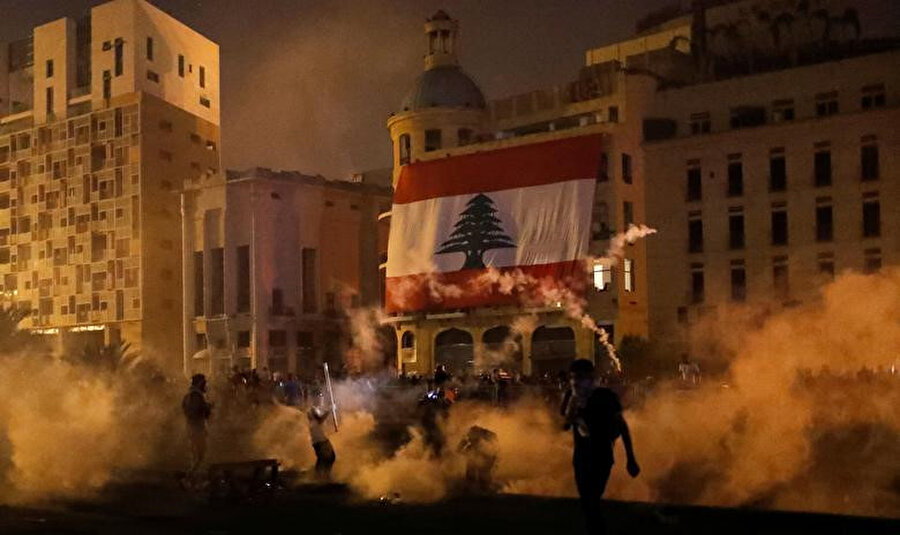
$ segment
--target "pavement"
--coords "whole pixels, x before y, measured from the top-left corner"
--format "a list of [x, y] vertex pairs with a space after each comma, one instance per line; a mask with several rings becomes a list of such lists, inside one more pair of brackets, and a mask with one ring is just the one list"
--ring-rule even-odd
[[[576, 500], [516, 495], [464, 496], [432, 504], [389, 504], [358, 500], [342, 486], [304, 486], [276, 491], [266, 496], [226, 503], [210, 504], [203, 494], [184, 491], [174, 484], [157, 483], [114, 485], [90, 500], [25, 507], [0, 507], [0, 534], [190, 534], [223, 535], [245, 533], [273, 533], [277, 530], [320, 535], [342, 535], [390, 533], [405, 534], [579, 534], [584, 533]], [[610, 534], [691, 534], [812, 534], [829, 533], [877, 535], [900, 535], [900, 519], [869, 518], [834, 515], [607, 501], [605, 511]]]

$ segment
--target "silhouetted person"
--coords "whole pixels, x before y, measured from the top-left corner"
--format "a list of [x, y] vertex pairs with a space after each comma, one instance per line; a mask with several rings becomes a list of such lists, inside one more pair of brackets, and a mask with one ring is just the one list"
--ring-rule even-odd
[[291, 406], [295, 406], [299, 405], [301, 398], [301, 389], [300, 384], [293, 373], [289, 373], [283, 384], [283, 388], [285, 404]]
[[496, 434], [489, 430], [479, 426], [471, 426], [466, 435], [459, 443], [458, 450], [466, 459], [466, 486], [468, 490], [478, 492], [488, 492], [493, 490], [492, 473], [497, 460], [497, 445]]
[[212, 406], [205, 397], [207, 381], [203, 374], [194, 374], [191, 379], [191, 385], [189, 390], [182, 400], [182, 408], [186, 419], [191, 447], [191, 464], [188, 474], [189, 478], [195, 474], [204, 460], [206, 451], [207, 431], [206, 427], [207, 421], [211, 415]]
[[436, 367], [433, 378], [434, 387], [438, 389], [442, 389], [446, 383], [450, 380], [451, 376], [449, 372], [446, 369], [444, 365], [440, 364]]
[[593, 535], [607, 533], [601, 509], [601, 501], [614, 463], [613, 448], [616, 438], [622, 437], [627, 457], [627, 471], [633, 478], [639, 474], [640, 469], [635, 458], [628, 426], [622, 414], [622, 407], [617, 395], [610, 389], [597, 386], [595, 382], [593, 362], [577, 358], [570, 367], [570, 387], [564, 396], [562, 412], [565, 417], [565, 428], [573, 430], [574, 440], [573, 463], [575, 480], [589, 533]]
[[329, 413], [321, 408], [313, 406], [307, 412], [311, 442], [317, 459], [315, 467], [315, 472], [318, 479], [326, 481], [330, 479], [331, 469], [336, 460], [336, 455], [333, 447], [327, 436], [325, 429], [325, 423], [329, 417]]

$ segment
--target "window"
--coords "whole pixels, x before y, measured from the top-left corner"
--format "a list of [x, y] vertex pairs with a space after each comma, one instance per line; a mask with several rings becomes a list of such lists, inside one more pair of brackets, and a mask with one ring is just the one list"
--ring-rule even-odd
[[739, 196], [743, 195], [743, 169], [742, 162], [739, 161], [735, 162], [730, 162], [728, 165], [728, 186], [727, 195], [730, 197]]
[[[196, 251], [194, 254], [194, 312], [195, 316], [199, 317], [204, 315], [204, 255], [203, 251]], [[127, 281], [125, 286], [128, 286]]]
[[833, 259], [820, 259], [818, 262], [818, 268], [819, 274], [823, 276], [828, 280], [833, 280], [835, 273], [835, 265]]
[[598, 291], [606, 291], [611, 283], [612, 279], [611, 267], [602, 263], [595, 261], [593, 265], [593, 282], [594, 288]]
[[612, 123], [618, 123], [619, 119], [619, 111], [617, 106], [610, 106], [608, 109], [608, 121]]
[[473, 140], [473, 130], [466, 128], [460, 128], [457, 133], [458, 135], [458, 146], [464, 146], [470, 144]]
[[111, 72], [107, 70], [103, 72], [103, 99], [111, 99]]
[[251, 290], [250, 249], [249, 245], [243, 245], [236, 248], [237, 262], [237, 312], [249, 312], [251, 308]]
[[819, 242], [831, 242], [833, 239], [833, 207], [830, 205], [822, 205], [816, 207], [816, 240]]
[[199, 99], [199, 103], [203, 106], [207, 108], [211, 108], [211, 102], [208, 98], [201, 96]]
[[166, 120], [161, 120], [159, 123], [159, 128], [161, 131], [168, 132], [172, 132], [173, 128], [173, 125], [170, 121]]
[[178, 57], [178, 74], [181, 78], [185, 76], [185, 58], [184, 56], [179, 54]]
[[691, 135], [698, 135], [710, 133], [711, 125], [710, 117], [709, 113], [697, 113], [690, 116], [689, 124]]
[[832, 182], [832, 175], [831, 154], [830, 150], [823, 150], [815, 153], [814, 166], [814, 174], [815, 186], [819, 187], [830, 186]]
[[882, 267], [881, 249], [878, 249], [865, 250], [865, 256], [864, 261], [863, 272], [867, 274], [877, 273]]
[[301, 264], [302, 270], [302, 304], [304, 313], [317, 313], [316, 268], [316, 249], [310, 248], [302, 248], [302, 254]]
[[697, 167], [688, 168], [687, 175], [687, 190], [686, 201], [700, 201], [702, 197], [702, 173], [701, 168]]
[[623, 153], [621, 157], [622, 161], [622, 174], [623, 182], [630, 185], [633, 181], [632, 170], [632, 159], [630, 155]]
[[52, 78], [54, 74], [54, 63], [52, 59], [50, 59], [46, 61], [46, 65], [45, 70], [46, 78]]
[[879, 177], [879, 155], [878, 146], [873, 144], [861, 146], [861, 180], [866, 181], [877, 180]]
[[772, 118], [773, 122], [782, 122], [791, 121], [795, 119], [794, 102], [792, 99], [785, 99], [783, 100], [777, 100], [772, 102]]
[[731, 300], [738, 302], [742, 302], [746, 300], [746, 272], [744, 266], [732, 266], [731, 271]]
[[771, 241], [772, 245], [779, 246], [787, 245], [788, 241], [788, 228], [787, 211], [783, 209], [779, 209], [771, 212]]
[[623, 262], [624, 270], [624, 288], [626, 292], [635, 292], [635, 275], [634, 260], [625, 258]]
[[703, 251], [703, 228], [702, 219], [695, 219], [689, 220], [689, 240], [688, 249], [690, 253], [699, 253]]
[[742, 106], [731, 109], [730, 117], [730, 125], [732, 129], [737, 129], [764, 125], [766, 121], [766, 111], [764, 107], [750, 106]]
[[336, 311], [336, 296], [335, 292], [326, 292], [325, 297], [325, 311], [332, 312]]
[[744, 214], [731, 214], [729, 217], [729, 248], [733, 250], [743, 249], [745, 245], [744, 218]]
[[788, 266], [785, 260], [778, 259], [773, 265], [773, 286], [776, 296], [781, 299], [786, 299], [789, 295], [789, 287]]
[[52, 87], [48, 87], [46, 90], [46, 111], [47, 115], [52, 115], [54, 110], [54, 91]]
[[886, 103], [884, 83], [867, 86], [862, 88], [861, 108], [865, 110], [875, 108], [884, 107]]
[[607, 203], [600, 201], [595, 204], [594, 210], [592, 216], [592, 240], [607, 240], [611, 234], [609, 224], [608, 207]]
[[114, 55], [115, 55], [114, 72], [115, 76], [121, 76], [123, 73], [123, 69], [124, 53], [123, 49], [124, 45], [122, 40], [118, 37], [115, 42], [115, 46]]
[[237, 332], [237, 348], [249, 348], [251, 344], [251, 331], [247, 330]]
[[603, 152], [600, 156], [598, 172], [597, 178], [597, 182], [605, 182], [609, 180], [609, 158], [608, 153]]
[[425, 131], [425, 146], [424, 150], [427, 152], [438, 150], [441, 148], [442, 139], [441, 138], [441, 130], [437, 129], [431, 129]]
[[285, 311], [284, 308], [284, 302], [283, 291], [278, 288], [273, 288], [271, 298], [271, 311], [273, 315], [283, 315]]
[[839, 110], [838, 101], [838, 96], [837, 92], [818, 94], [816, 97], [816, 115], [820, 117], [837, 114]]
[[634, 214], [633, 203], [628, 201], [623, 201], [623, 214], [624, 230], [627, 230], [630, 226], [634, 224]]
[[150, 61], [154, 60], [154, 42], [152, 37], [146, 37], [146, 59]]
[[401, 349], [413, 349], [415, 345], [415, 334], [411, 331], [405, 331], [401, 337]]
[[774, 154], [770, 156], [770, 178], [769, 189], [774, 192], [783, 191], [786, 189], [786, 162], [784, 154]]
[[210, 264], [210, 274], [209, 278], [210, 286], [210, 311], [211, 315], [220, 315], [224, 314], [224, 286], [225, 282], [224, 275], [224, 249], [220, 247], [209, 249], [210, 256], [209, 260]]
[[701, 269], [693, 269], [691, 273], [691, 302], [694, 304], [698, 304], [703, 302], [705, 298], [705, 283], [703, 270]]
[[409, 134], [401, 134], [399, 137], [399, 165], [405, 165], [410, 163], [411, 139]]
[[205, 67], [203, 66], [199, 66], [199, 82], [200, 88], [205, 88], [206, 86], [206, 74]]
[[879, 200], [876, 199], [872, 200], [865, 200], [863, 203], [863, 238], [876, 237], [880, 236], [880, 204]]
[[151, 70], [147, 70], [147, 79], [153, 82], [158, 83], [159, 83], [159, 77], [157, 73]]

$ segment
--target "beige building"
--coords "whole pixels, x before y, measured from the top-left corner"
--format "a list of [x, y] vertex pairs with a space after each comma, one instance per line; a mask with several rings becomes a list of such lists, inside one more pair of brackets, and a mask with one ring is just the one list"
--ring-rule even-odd
[[226, 181], [189, 187], [183, 195], [184, 219], [184, 372], [224, 373], [233, 366], [312, 375], [323, 362], [329, 362], [333, 369], [341, 369], [351, 344], [348, 317], [363, 310], [382, 306], [383, 283], [378, 274], [387, 244], [387, 221], [378, 217], [390, 207], [391, 189], [380, 184], [383, 173], [364, 173], [345, 181], [261, 168], [238, 172], [228, 172]]
[[[632, 223], [644, 222], [643, 203], [644, 174], [639, 154], [643, 104], [656, 86], [649, 77], [631, 76], [609, 65], [587, 66], [575, 82], [487, 103], [477, 85], [461, 70], [456, 52], [458, 44], [458, 23], [441, 10], [426, 22], [425, 70], [388, 124], [394, 150], [394, 181], [402, 165], [413, 162], [575, 136], [603, 133], [607, 141], [597, 185], [590, 251], [600, 257], [608, 250], [610, 235]], [[553, 305], [535, 309], [493, 307], [434, 314], [420, 313], [390, 318], [397, 331], [399, 366], [408, 371], [428, 372], [439, 362], [456, 369], [473, 362], [478, 369], [490, 368], [500, 361], [526, 373], [546, 373], [566, 365], [575, 355], [592, 355], [603, 350], [594, 333]], [[646, 336], [647, 308], [644, 242], [629, 247], [621, 270], [597, 272], [598, 288], [588, 294], [590, 315], [616, 339], [628, 334]], [[526, 324], [518, 321], [524, 316], [530, 318]]]
[[[426, 23], [425, 70], [397, 112], [387, 122], [394, 149], [394, 181], [406, 163], [565, 137], [604, 133], [608, 142], [597, 184], [591, 252], [600, 256], [609, 246], [609, 236], [635, 222], [657, 228], [658, 234], [626, 248], [624, 261], [610, 271], [595, 272], [595, 288], [587, 294], [589, 314], [610, 332], [617, 345], [627, 336], [647, 337], [669, 347], [673, 358], [690, 349], [686, 326], [717, 307], [746, 302], [789, 305], [812, 297], [818, 285], [844, 269], [871, 270], [898, 262], [898, 218], [896, 177], [898, 85], [898, 50], [891, 43], [862, 41], [851, 1], [817, 0], [796, 14], [789, 3], [766, 0], [695, 2], [691, 11], [673, 7], [646, 16], [631, 39], [587, 51], [577, 81], [489, 102], [458, 65], [458, 23], [440, 11]], [[398, 366], [426, 373], [437, 364], [489, 366], [498, 351], [511, 356], [526, 374], [555, 370], [572, 357], [598, 355], [601, 347], [594, 334], [557, 310], [482, 308], [435, 314], [418, 313], [390, 318], [398, 336]], [[509, 334], [514, 324], [521, 335]]]
[[219, 74], [217, 45], [143, 0], [116, 0], [96, 7], [80, 20], [61, 19], [35, 28], [27, 39], [0, 45], [0, 272], [5, 297], [30, 314], [22, 326], [56, 337], [62, 344], [124, 340], [144, 355], [180, 368], [182, 348], [181, 228], [177, 198], [184, 181], [213, 180], [219, 176]]

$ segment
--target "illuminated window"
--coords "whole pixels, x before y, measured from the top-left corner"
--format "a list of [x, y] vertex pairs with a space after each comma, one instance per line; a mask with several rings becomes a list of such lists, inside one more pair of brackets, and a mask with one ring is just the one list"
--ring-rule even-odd
[[626, 292], [631, 292], [635, 291], [635, 280], [634, 261], [630, 259], [624, 259], [624, 286]]
[[598, 291], [606, 291], [608, 288], [612, 280], [611, 267], [598, 262], [593, 263], [593, 282], [594, 288]]
[[409, 134], [402, 134], [399, 138], [399, 161], [400, 165], [404, 165], [409, 163], [410, 161], [411, 139]]

